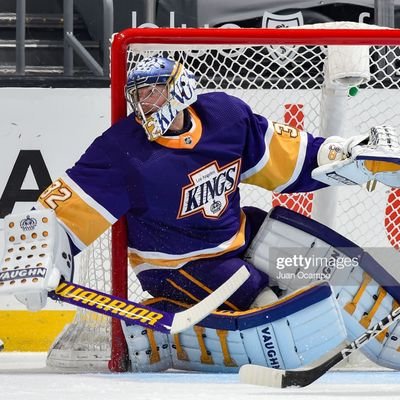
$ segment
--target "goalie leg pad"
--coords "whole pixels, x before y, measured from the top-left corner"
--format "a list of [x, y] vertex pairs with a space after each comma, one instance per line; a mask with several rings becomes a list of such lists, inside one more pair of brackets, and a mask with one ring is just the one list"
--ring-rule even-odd
[[[270, 280], [287, 292], [291, 292], [303, 286], [319, 280], [328, 280], [336, 294], [348, 333], [348, 340], [352, 341], [383, 318], [400, 303], [400, 294], [399, 283], [367, 253], [355, 244], [323, 225], [306, 217], [284, 208], [278, 207], [271, 212], [248, 249], [246, 259], [270, 276]], [[389, 368], [400, 369], [400, 325], [398, 322], [360, 349], [372, 360], [378, 364]]]
[[[237, 372], [240, 366], [250, 363], [277, 368], [296, 368], [307, 365], [338, 346], [346, 337], [346, 332], [337, 301], [328, 283], [318, 283], [310, 286], [266, 306], [245, 311], [219, 311], [213, 313], [198, 325], [179, 334], [171, 335], [150, 331], [134, 325], [122, 324], [128, 346], [132, 371], [153, 372], [170, 368], [195, 371], [214, 372]], [[184, 305], [169, 301], [155, 299], [151, 304], [158, 308], [174, 307], [180, 309]]]
[[67, 234], [57, 221], [55, 214], [52, 210], [32, 210], [27, 213], [8, 215], [4, 221], [5, 249], [0, 276], [0, 295], [14, 294], [19, 301], [26, 305], [29, 310], [34, 311], [41, 309], [46, 305], [48, 291], [54, 290], [58, 285], [62, 276], [69, 281], [73, 274], [73, 260]]
[[170, 335], [156, 331], [150, 330], [137, 325], [127, 325], [125, 321], [121, 321], [123, 331], [128, 348], [130, 366], [130, 370], [134, 372], [157, 372], [166, 370], [173, 367], [172, 362], [171, 350], [170, 348], [171, 344], [169, 338]]
[[[374, 325], [389, 314], [393, 310], [399, 306], [399, 303], [380, 285], [367, 273], [360, 268], [356, 268], [350, 275], [347, 284], [337, 289], [338, 295], [338, 301], [341, 307], [343, 316], [350, 340], [351, 339], [358, 337], [366, 330]], [[378, 335], [361, 349], [368, 358], [380, 365], [389, 368], [400, 370], [400, 323], [397, 322]], [[379, 268], [376, 268], [376, 272], [379, 276]], [[372, 268], [376, 267], [371, 263]]]

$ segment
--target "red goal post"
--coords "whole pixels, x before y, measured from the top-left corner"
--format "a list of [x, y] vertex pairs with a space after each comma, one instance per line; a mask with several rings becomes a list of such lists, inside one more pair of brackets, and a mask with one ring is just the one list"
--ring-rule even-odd
[[[245, 101], [250, 101], [256, 112], [298, 126], [318, 136], [324, 112], [320, 108], [323, 81], [327, 46], [351, 46], [358, 55], [356, 47], [370, 46], [373, 83], [362, 83], [353, 114], [349, 118], [355, 124], [345, 125], [347, 136], [366, 132], [371, 126], [385, 123], [394, 125], [396, 129], [400, 130], [400, 110], [396, 111], [396, 104], [400, 104], [400, 84], [398, 78], [396, 58], [400, 56], [400, 30], [350, 23], [334, 23], [288, 29], [258, 28], [137, 28], [127, 29], [113, 36], [111, 51], [111, 106], [112, 124], [127, 115], [127, 105], [124, 94], [127, 73], [136, 58], [152, 52], [170, 52], [171, 56], [183, 57], [185, 62], [192, 57], [196, 75], [205, 81], [212, 81], [211, 89], [201, 84], [201, 90], [231, 90], [235, 96], [245, 93]], [[346, 196], [335, 201], [338, 205], [339, 232], [364, 246], [372, 246], [379, 236], [379, 246], [387, 246], [399, 250], [400, 232], [397, 226], [400, 222], [400, 192], [382, 187], [373, 194], [344, 190]], [[112, 293], [117, 296], [128, 297], [127, 241], [125, 222], [123, 218], [112, 227], [112, 259], [111, 266]], [[301, 195], [268, 199], [268, 206], [278, 203], [309, 215], [318, 213], [317, 204], [322, 202], [327, 210], [330, 201], [323, 197], [318, 200]], [[112, 342], [110, 370], [121, 371], [126, 368], [127, 353], [119, 321], [113, 320], [112, 325]], [[274, 97], [283, 109], [273, 116], [264, 99]], [[344, 88], [335, 101], [338, 106], [347, 108], [348, 88]], [[374, 96], [378, 96], [378, 90], [391, 93], [382, 93], [383, 99], [377, 100], [378, 112], [373, 111]], [[241, 61], [233, 60], [229, 50], [246, 58], [245, 67]], [[284, 47], [287, 54], [294, 54], [293, 58], [278, 60]], [[199, 57], [181, 56], [180, 52], [198, 52]], [[374, 216], [373, 207], [382, 207], [378, 216]], [[399, 97], [391, 101], [385, 100], [395, 92]], [[289, 79], [295, 83], [286, 89], [284, 82]], [[327, 121], [327, 126], [335, 126], [339, 121]], [[299, 73], [304, 74], [304, 83], [299, 80]], [[211, 78], [210, 71], [215, 71], [215, 82]], [[248, 71], [243, 68], [253, 68], [258, 72]], [[341, 135], [342, 131], [329, 134]], [[329, 199], [336, 198], [329, 192]], [[247, 199], [247, 187], [243, 198]], [[383, 106], [389, 109], [386, 115]], [[335, 113], [342, 113], [337, 107]], [[62, 335], [57, 343], [62, 343]]]
[[[151, 46], [155, 44], [172, 45], [206, 46], [211, 45], [231, 46], [238, 45], [321, 45], [400, 45], [400, 31], [393, 29], [308, 29], [300, 28], [296, 29], [252, 28], [159, 28], [155, 29], [141, 28], [133, 28], [122, 31], [113, 37], [111, 52], [111, 88], [112, 110], [112, 124], [126, 116], [127, 106], [124, 94], [127, 72], [127, 56], [128, 46], [132, 44], [139, 44], [143, 46]], [[126, 279], [126, 261], [127, 257], [126, 240], [121, 239], [124, 235], [125, 227], [124, 221], [119, 221], [113, 228], [113, 234], [120, 239], [113, 242], [113, 259], [112, 266], [113, 294], [117, 296], [127, 296]], [[111, 369], [118, 370], [126, 347], [119, 338], [122, 333], [119, 321], [113, 321], [113, 337], [114, 357], [109, 365]]]

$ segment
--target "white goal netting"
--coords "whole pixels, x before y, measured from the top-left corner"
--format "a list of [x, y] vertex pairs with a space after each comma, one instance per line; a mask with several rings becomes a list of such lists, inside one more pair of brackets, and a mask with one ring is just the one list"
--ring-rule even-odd
[[[198, 80], [199, 91], [225, 91], [246, 101], [254, 111], [276, 121], [285, 122], [319, 136], [339, 135], [350, 136], [367, 132], [372, 126], [388, 124], [400, 130], [400, 77], [399, 62], [400, 48], [396, 46], [367, 46], [366, 50], [369, 73], [368, 80], [356, 88], [329, 82], [327, 71], [328, 47], [320, 43], [316, 45], [207, 45], [155, 45], [149, 46], [129, 45], [127, 57], [129, 70], [141, 57], [158, 54], [178, 59], [194, 72]], [[272, 205], [280, 204], [320, 220], [361, 246], [366, 247], [395, 275], [399, 275], [396, 269], [399, 261], [400, 229], [400, 190], [388, 188], [378, 184], [372, 193], [364, 187], [329, 188], [314, 194], [277, 195], [252, 186], [242, 186], [243, 205], [255, 205], [269, 211]], [[49, 354], [48, 364], [58, 368], [91, 370], [106, 369], [110, 353], [110, 340], [111, 334], [108, 318], [95, 315], [79, 309], [75, 320], [58, 339]], [[110, 236], [106, 234], [81, 256], [80, 283], [110, 293]], [[339, 46], [334, 49], [334, 56], [353, 64], [361, 58], [358, 46], [343, 48]], [[131, 274], [128, 285], [131, 299], [140, 300], [143, 296], [139, 284]]]

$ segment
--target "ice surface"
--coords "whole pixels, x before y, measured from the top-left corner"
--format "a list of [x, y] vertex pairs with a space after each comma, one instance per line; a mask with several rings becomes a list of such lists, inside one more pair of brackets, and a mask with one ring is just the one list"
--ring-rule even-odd
[[7, 400], [126, 400], [265, 400], [284, 400], [288, 399], [301, 400], [319, 400], [348, 399], [355, 400], [386, 399], [384, 400], [400, 399], [400, 372], [389, 371], [375, 372], [331, 372], [307, 388], [299, 389], [276, 389], [240, 384], [236, 374], [205, 374], [178, 372], [135, 374], [130, 373], [116, 374], [66, 374], [54, 373], [45, 367], [45, 353], [5, 353], [0, 354], [0, 400]]

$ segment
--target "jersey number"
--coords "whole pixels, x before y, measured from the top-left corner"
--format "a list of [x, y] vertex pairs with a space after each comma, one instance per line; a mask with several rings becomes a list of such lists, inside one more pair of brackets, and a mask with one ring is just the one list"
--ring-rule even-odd
[[294, 138], [298, 137], [299, 133], [297, 129], [288, 125], [278, 123], [274, 122], [274, 130], [278, 135]]
[[62, 183], [60, 180], [56, 180], [41, 194], [40, 198], [53, 210], [57, 208], [58, 206], [57, 202], [63, 202], [67, 200], [72, 197], [72, 193], [67, 187], [62, 187]]

